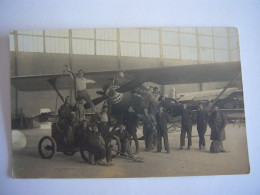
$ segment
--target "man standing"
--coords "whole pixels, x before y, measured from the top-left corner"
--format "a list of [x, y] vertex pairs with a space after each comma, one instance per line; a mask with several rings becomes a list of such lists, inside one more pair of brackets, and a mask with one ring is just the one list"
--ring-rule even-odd
[[210, 139], [213, 140], [211, 144], [210, 151], [213, 153], [221, 152], [225, 152], [225, 150], [223, 147], [223, 142], [226, 138], [225, 132], [226, 120], [225, 116], [223, 114], [219, 109], [218, 106], [214, 106], [213, 111], [214, 112], [210, 115], [209, 124], [209, 125], [211, 129], [211, 134]]
[[111, 149], [110, 144], [112, 137], [112, 136], [109, 129], [109, 120], [108, 115], [107, 113], [108, 109], [107, 105], [104, 105], [102, 109], [101, 113], [96, 113], [97, 118], [96, 121], [98, 125], [98, 128], [105, 142], [106, 154], [107, 163], [110, 164], [111, 164], [112, 160], [112, 153]]
[[72, 115], [73, 107], [71, 105], [71, 99], [68, 95], [65, 99], [65, 103], [62, 105], [60, 107], [58, 111], [59, 118], [58, 122], [58, 126], [63, 130], [65, 134], [64, 141], [67, 143], [72, 143], [73, 137], [73, 130], [71, 125], [72, 121]]
[[153, 149], [153, 142], [156, 141], [154, 138], [157, 139], [156, 132], [155, 128], [157, 123], [155, 118], [152, 114], [148, 113], [148, 109], [144, 109], [143, 127], [143, 132], [145, 139], [145, 146], [146, 150], [151, 151], [149, 150]]
[[162, 136], [164, 140], [164, 147], [167, 152], [167, 153], [171, 153], [170, 152], [168, 140], [167, 128], [167, 124], [169, 121], [169, 117], [167, 113], [163, 111], [163, 107], [161, 105], [159, 108], [159, 111], [156, 116], [158, 130], [157, 128], [157, 132], [158, 141], [157, 148], [157, 152], [161, 152], [162, 148]]
[[180, 149], [182, 150], [185, 145], [185, 136], [187, 132], [188, 138], [188, 145], [187, 149], [190, 150], [190, 146], [192, 145], [191, 134], [192, 136], [192, 131], [191, 114], [191, 110], [187, 108], [187, 105], [185, 104], [183, 104], [183, 107], [181, 115], [182, 120], [180, 140]]
[[91, 108], [95, 109], [94, 106], [94, 105], [88, 93], [87, 88], [87, 83], [91, 82], [90, 81], [94, 83], [94, 81], [90, 80], [86, 80], [88, 79], [84, 78], [84, 74], [83, 70], [79, 70], [78, 73], [77, 77], [70, 69], [67, 65], [68, 72], [71, 74], [72, 79], [74, 80], [76, 95], [75, 99], [78, 101], [82, 100], [83, 99], [88, 103], [90, 104]]
[[203, 105], [201, 103], [198, 105], [197, 118], [196, 116], [197, 125], [197, 129], [199, 137], [199, 147], [200, 151], [201, 149], [205, 149], [205, 136], [204, 138], [207, 128], [207, 127], [209, 116], [207, 111], [203, 109]]
[[137, 137], [137, 132], [138, 120], [139, 122], [138, 116], [133, 109], [131, 105], [128, 109], [128, 113], [126, 119], [126, 129], [130, 135], [131, 136], [132, 136], [135, 142], [136, 150], [135, 154], [138, 154], [139, 152], [139, 145]]

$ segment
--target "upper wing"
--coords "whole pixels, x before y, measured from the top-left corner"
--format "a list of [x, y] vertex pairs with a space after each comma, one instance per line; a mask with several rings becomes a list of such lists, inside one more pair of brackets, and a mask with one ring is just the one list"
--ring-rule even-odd
[[224, 63], [220, 63], [198, 64], [188, 65], [176, 66], [146, 69], [136, 71], [135, 75], [136, 79], [146, 80], [147, 81], [156, 83], [160, 85], [176, 84], [199, 83], [213, 82], [226, 81], [230, 81], [237, 73], [241, 71], [241, 67], [240, 62], [228, 62]]
[[[73, 88], [73, 81], [70, 75], [71, 74], [50, 74], [46, 75], [39, 75], [17, 76], [11, 77], [11, 84], [17, 89], [21, 91], [34, 91], [47, 90], [51, 90], [54, 88], [50, 85], [49, 81], [55, 81], [55, 82], [57, 89], [61, 90], [66, 89]], [[104, 83], [105, 82], [101, 80], [106, 80], [105, 78], [100, 75], [95, 79], [90, 79], [93, 77], [87, 77], [88, 79], [87, 88], [95, 88], [102, 87], [102, 83]]]
[[[237, 72], [241, 71], [240, 62], [229, 62], [225, 63], [220, 63], [198, 64], [166, 67], [141, 69], [125, 70], [125, 81], [118, 90], [122, 92], [132, 89], [139, 86], [145, 82], [152, 82], [161, 85], [175, 84], [196, 83], [214, 82], [223, 81], [229, 81]], [[16, 76], [11, 78], [11, 84], [19, 90], [25, 91], [42, 90], [49, 90], [53, 88], [49, 85], [48, 80], [56, 79], [56, 85], [58, 89], [64, 89], [73, 88], [73, 82], [69, 74], [52, 74], [50, 75]], [[85, 73], [86, 78], [94, 80], [96, 84], [90, 83], [86, 84], [88, 88], [101, 88], [105, 84], [110, 83], [113, 78], [119, 71], [104, 71], [102, 72], [91, 72]]]
[[131, 75], [127, 78], [132, 80], [131, 81], [121, 86], [117, 91], [120, 92], [124, 92], [132, 89], [140, 85], [145, 82], [152, 82], [161, 85], [177, 84], [200, 83], [212, 82], [225, 81], [229, 81], [239, 72], [241, 72], [241, 67], [240, 62], [227, 62], [225, 63], [220, 63], [198, 64], [188, 65], [176, 66], [153, 68], [130, 70], [125, 71], [127, 75]]

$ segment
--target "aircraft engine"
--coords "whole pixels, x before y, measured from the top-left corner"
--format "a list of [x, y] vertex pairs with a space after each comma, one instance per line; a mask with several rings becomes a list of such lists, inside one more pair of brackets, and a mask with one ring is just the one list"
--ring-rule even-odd
[[116, 92], [116, 89], [120, 88], [118, 87], [120, 86], [117, 85], [113, 86], [108, 89], [107, 89], [106, 93], [112, 103], [112, 104], [116, 104], [120, 103], [123, 99], [124, 98], [123, 93], [120, 93]]

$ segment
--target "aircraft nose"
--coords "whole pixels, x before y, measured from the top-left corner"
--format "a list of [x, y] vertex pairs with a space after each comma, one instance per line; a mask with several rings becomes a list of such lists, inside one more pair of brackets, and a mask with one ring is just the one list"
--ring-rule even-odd
[[116, 104], [122, 101], [123, 97], [123, 94], [121, 93], [119, 93], [115, 91], [119, 86], [115, 86], [111, 87], [107, 93], [107, 96], [108, 94], [110, 101], [113, 103], [111, 104]]

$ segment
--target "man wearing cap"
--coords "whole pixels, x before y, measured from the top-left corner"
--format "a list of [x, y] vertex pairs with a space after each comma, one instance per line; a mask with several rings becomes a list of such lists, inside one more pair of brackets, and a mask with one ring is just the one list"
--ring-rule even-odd
[[153, 143], [157, 141], [156, 128], [156, 120], [153, 114], [148, 113], [148, 109], [144, 109], [144, 116], [142, 120], [143, 120], [143, 132], [145, 139], [145, 147], [147, 151], [149, 151], [153, 149]]
[[191, 114], [191, 110], [188, 108], [186, 104], [183, 104], [183, 106], [181, 116], [182, 120], [181, 123], [181, 127], [180, 144], [180, 150], [182, 150], [185, 145], [185, 136], [187, 132], [188, 138], [188, 145], [187, 149], [190, 150], [190, 146], [192, 145], [192, 141], [191, 137], [192, 131]]
[[197, 129], [199, 137], [199, 149], [202, 150], [200, 149], [205, 149], [205, 136], [204, 138], [207, 128], [209, 116], [207, 110], [205, 110], [204, 111], [203, 106], [201, 103], [198, 105], [197, 118], [196, 116], [197, 125]]
[[134, 153], [138, 154], [139, 152], [139, 145], [137, 137], [137, 128], [139, 119], [138, 116], [135, 111], [134, 111], [132, 106], [131, 105], [128, 109], [128, 113], [126, 119], [126, 129], [130, 135], [131, 136], [132, 136], [135, 142], [136, 150], [136, 152]]
[[169, 143], [168, 141], [167, 124], [170, 121], [169, 116], [165, 111], [164, 111], [162, 106], [160, 106], [159, 109], [159, 111], [156, 116], [158, 130], [157, 128], [157, 131], [158, 142], [157, 147], [157, 152], [161, 152], [162, 148], [162, 137], [164, 140], [164, 147], [168, 154], [169, 153], [170, 153]]

